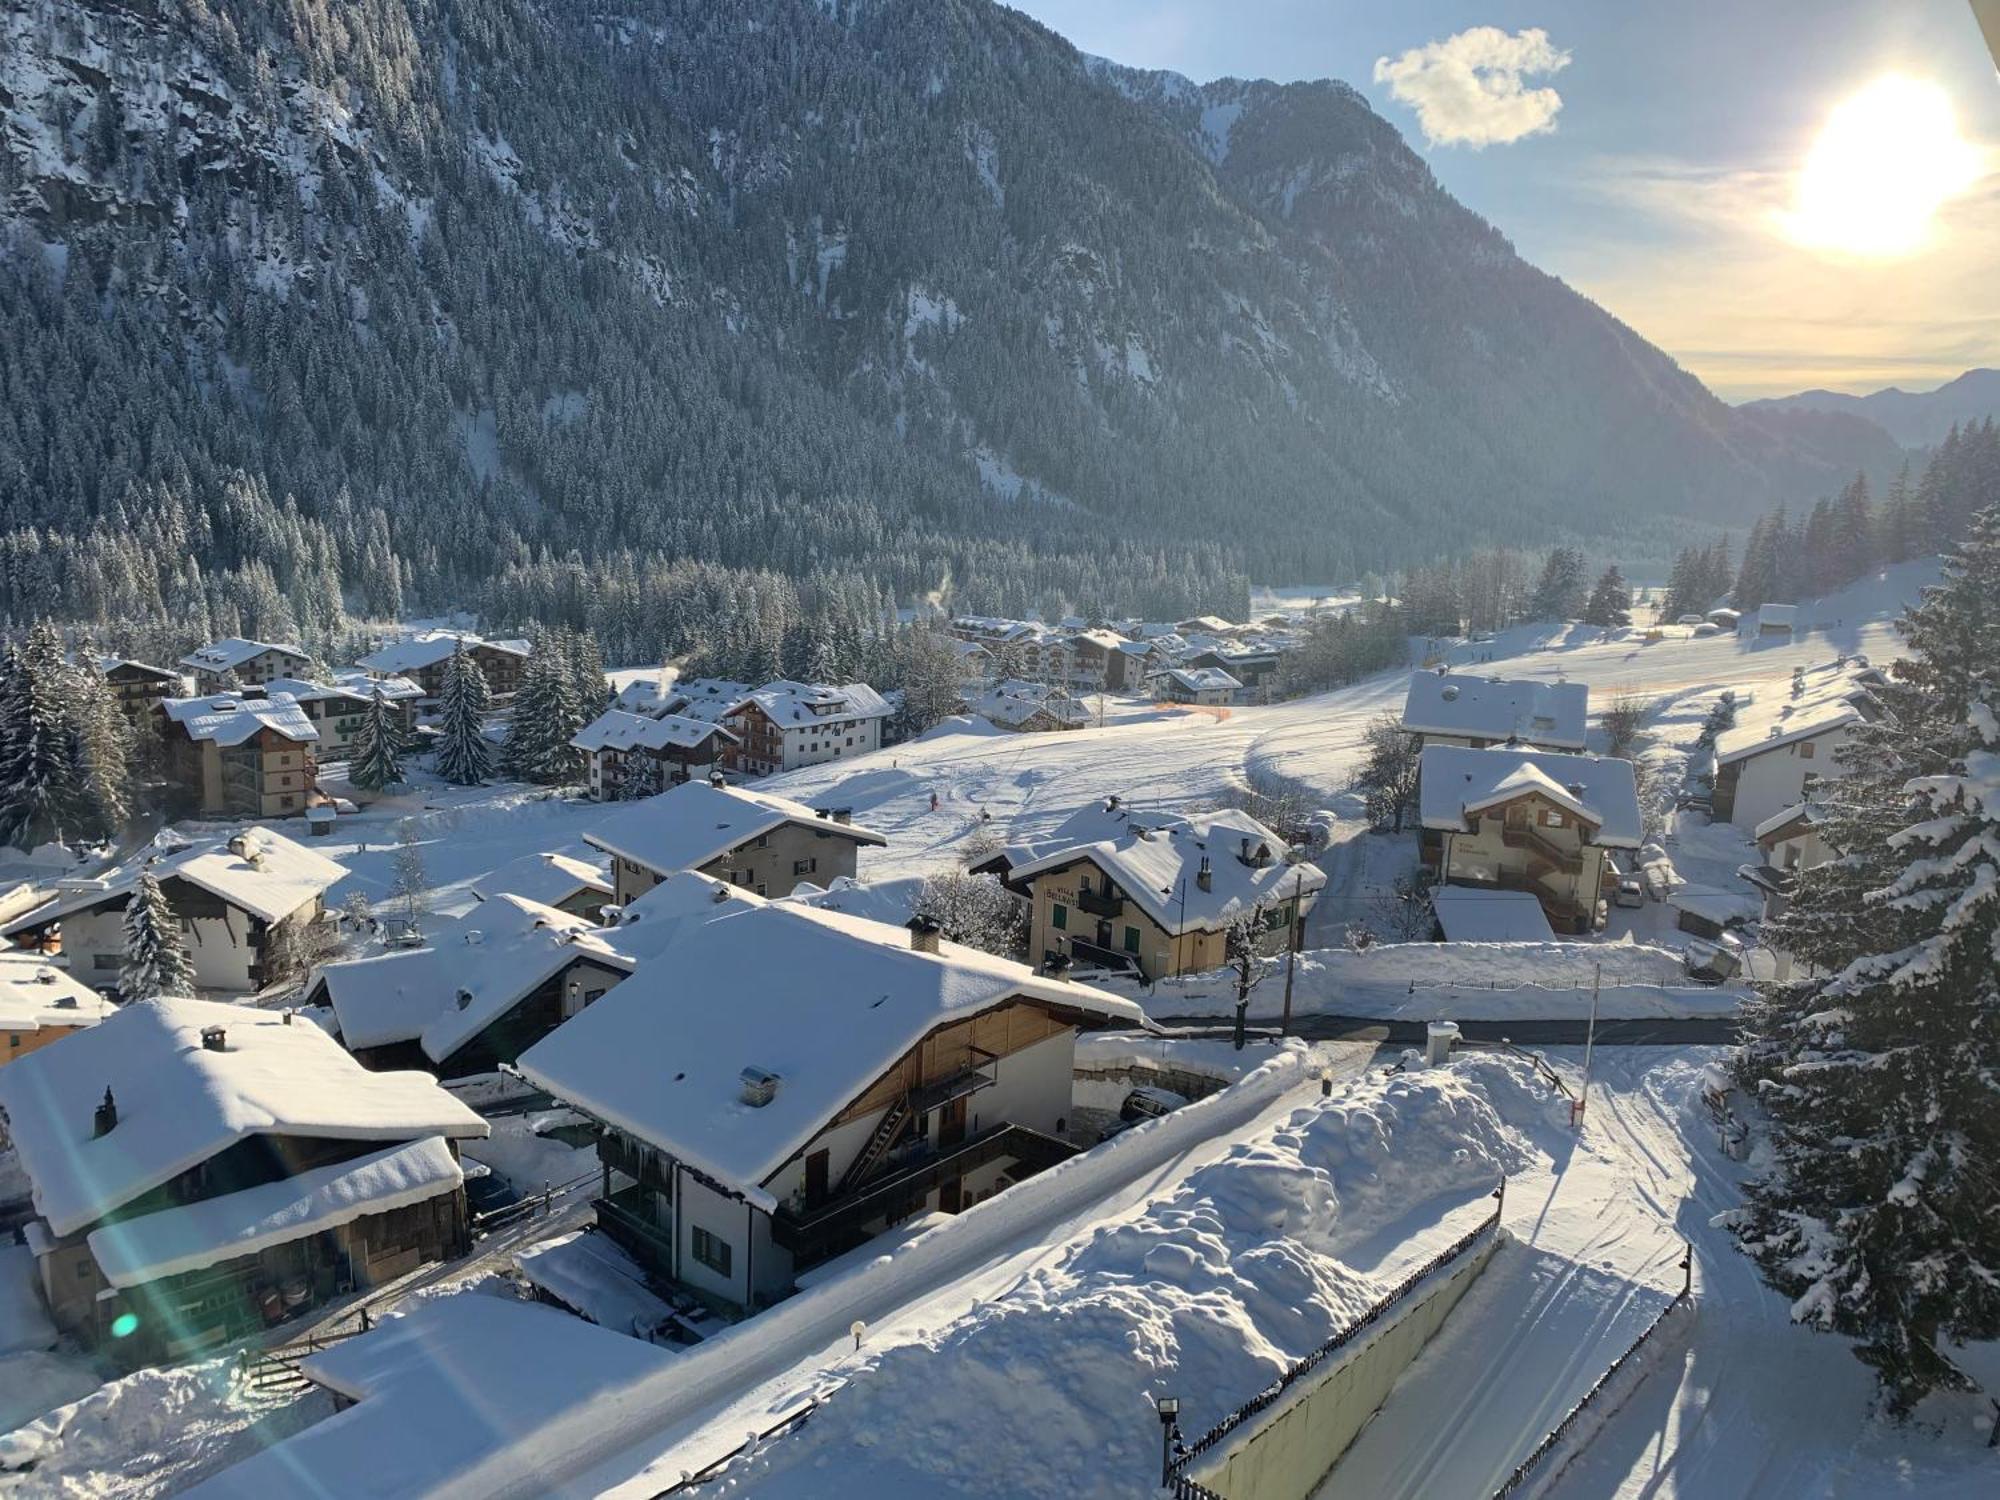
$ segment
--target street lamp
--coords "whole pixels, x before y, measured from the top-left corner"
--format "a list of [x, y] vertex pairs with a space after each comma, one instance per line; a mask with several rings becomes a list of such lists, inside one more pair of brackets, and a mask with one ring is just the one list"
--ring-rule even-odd
[[1176, 1450], [1181, 1447], [1178, 1419], [1179, 1402], [1177, 1397], [1163, 1396], [1157, 1400], [1157, 1410], [1162, 1429], [1162, 1474], [1161, 1483], [1163, 1487], [1171, 1485]]

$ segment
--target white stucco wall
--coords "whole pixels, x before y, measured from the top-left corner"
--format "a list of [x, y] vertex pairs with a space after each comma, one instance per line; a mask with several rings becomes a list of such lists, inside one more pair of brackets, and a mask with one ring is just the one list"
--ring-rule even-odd
[[[1809, 774], [1825, 781], [1843, 774], [1835, 754], [1848, 740], [1847, 730], [1842, 728], [1747, 757], [1741, 764], [1730, 822], [1746, 830], [1754, 830], [1758, 824], [1803, 800], [1805, 779]], [[1803, 749], [1812, 746], [1810, 757]]]

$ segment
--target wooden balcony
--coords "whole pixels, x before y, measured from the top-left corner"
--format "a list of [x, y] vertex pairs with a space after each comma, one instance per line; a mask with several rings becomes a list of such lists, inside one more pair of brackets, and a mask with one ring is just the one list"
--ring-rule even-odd
[[1099, 917], [1115, 918], [1123, 914], [1124, 898], [1111, 889], [1093, 888], [1081, 889], [1076, 902], [1083, 911]]
[[1505, 846], [1526, 851], [1546, 863], [1571, 875], [1581, 874], [1583, 861], [1581, 851], [1565, 849], [1529, 827], [1509, 825], [1502, 829], [1502, 839]]

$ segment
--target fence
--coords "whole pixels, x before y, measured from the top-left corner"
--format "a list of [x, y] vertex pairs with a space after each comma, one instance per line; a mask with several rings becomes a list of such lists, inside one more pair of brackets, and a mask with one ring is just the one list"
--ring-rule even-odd
[[1215, 1494], [1187, 1476], [1186, 1471], [1193, 1461], [1219, 1444], [1249, 1420], [1279, 1403], [1290, 1389], [1408, 1298], [1427, 1278], [1497, 1230], [1504, 1205], [1505, 1179], [1493, 1192], [1494, 1208], [1478, 1225], [1405, 1276], [1403, 1280], [1354, 1321], [1297, 1362], [1249, 1400], [1225, 1415], [1217, 1424], [1190, 1444], [1182, 1444], [1174, 1436], [1172, 1454], [1163, 1474], [1164, 1486], [1183, 1500], [1220, 1500]]
[[471, 1226], [475, 1233], [485, 1235], [519, 1222], [549, 1214], [558, 1201], [601, 1183], [602, 1174], [594, 1170], [558, 1184], [546, 1185], [541, 1193], [530, 1195], [512, 1204], [471, 1216]]
[[1684, 1255], [1682, 1266], [1684, 1273], [1683, 1287], [1634, 1341], [1608, 1368], [1562, 1419], [1518, 1466], [1494, 1493], [1492, 1500], [1505, 1500], [1530, 1480], [1536, 1471], [1585, 1414], [1602, 1396], [1611, 1383], [1641, 1349], [1667, 1322], [1670, 1317], [1692, 1305], [1692, 1251], [1690, 1246]]
[[[649, 1500], [663, 1500], [667, 1497], [689, 1491], [720, 1476], [730, 1464], [765, 1441], [784, 1434], [803, 1426], [820, 1404], [818, 1399], [814, 1398], [767, 1429], [751, 1435], [735, 1448], [717, 1458], [700, 1470], [685, 1474], [676, 1484], [655, 1493]], [[1193, 1500], [1203, 1500], [1198, 1496]]]

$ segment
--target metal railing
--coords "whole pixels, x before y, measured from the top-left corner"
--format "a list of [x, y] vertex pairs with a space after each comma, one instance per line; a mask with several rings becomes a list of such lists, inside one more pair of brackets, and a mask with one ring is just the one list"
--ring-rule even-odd
[[821, 1404], [819, 1398], [813, 1398], [802, 1407], [787, 1415], [771, 1427], [749, 1435], [742, 1443], [700, 1469], [684, 1475], [677, 1483], [653, 1494], [649, 1500], [662, 1500], [666, 1497], [687, 1492], [720, 1476], [731, 1463], [765, 1441], [783, 1435], [804, 1425]]
[[1164, 1475], [1165, 1487], [1186, 1500], [1203, 1500], [1212, 1493], [1186, 1476], [1186, 1469], [1197, 1458], [1214, 1447], [1250, 1419], [1278, 1403], [1291, 1387], [1382, 1319], [1409, 1296], [1435, 1272], [1461, 1257], [1468, 1249], [1498, 1230], [1504, 1206], [1505, 1179], [1493, 1192], [1494, 1208], [1479, 1224], [1406, 1275], [1402, 1281], [1355, 1320], [1298, 1361], [1256, 1395], [1227, 1414], [1193, 1443], [1181, 1444], [1176, 1440], [1173, 1456]]
[[1624, 1352], [1620, 1354], [1553, 1429], [1540, 1442], [1493, 1494], [1492, 1500], [1504, 1500], [1526, 1483], [1625, 1366], [1666, 1323], [1670, 1317], [1692, 1305], [1692, 1251], [1689, 1245], [1683, 1257], [1684, 1286]]

